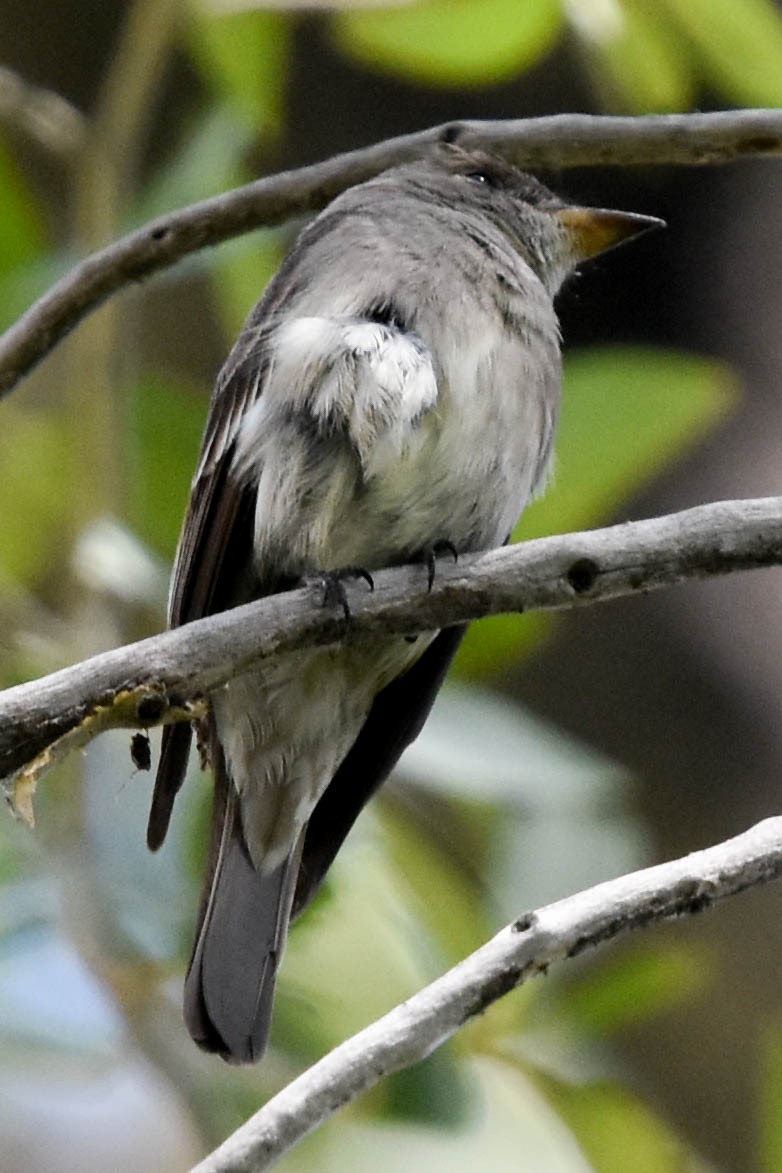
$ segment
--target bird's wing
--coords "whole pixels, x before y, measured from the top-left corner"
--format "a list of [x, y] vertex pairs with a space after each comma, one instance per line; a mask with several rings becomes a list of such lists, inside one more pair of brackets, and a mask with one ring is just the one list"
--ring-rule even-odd
[[[218, 378], [175, 562], [169, 606], [169, 625], [175, 626], [236, 604], [238, 583], [247, 571], [253, 540], [258, 469], [269, 446], [281, 443], [274, 419], [298, 417], [315, 438], [343, 434], [354, 448], [366, 479], [400, 456], [415, 439], [417, 422], [437, 399], [437, 382], [431, 353], [416, 336], [390, 324], [353, 317], [280, 317], [262, 302]], [[189, 725], [165, 726], [147, 833], [148, 844], [154, 851], [164, 840], [176, 795], [184, 778], [192, 733]]]
[[[267, 332], [260, 356], [269, 366], [245, 398], [242, 424], [228, 424], [216, 435], [211, 421], [177, 562], [172, 600], [172, 622], [225, 603], [254, 539], [242, 517], [249, 499], [252, 528], [258, 472], [285, 434], [275, 426], [274, 408], [296, 417], [311, 445], [338, 432], [348, 441], [366, 474], [385, 444], [388, 452], [402, 451], [410, 441], [408, 432], [437, 396], [432, 364], [424, 347], [395, 328], [357, 320], [295, 319]], [[185, 985], [185, 1014], [190, 1032], [199, 1045], [237, 1063], [258, 1059], [268, 1036], [276, 971], [283, 952], [306, 832], [298, 832], [285, 859], [270, 872], [255, 866], [248, 850], [238, 794], [213, 713], [208, 732], [215, 787], [212, 833], [196, 941]], [[364, 801], [382, 781], [424, 720], [458, 638], [439, 643], [446, 654], [427, 658], [428, 670], [409, 676], [407, 689], [386, 688], [369, 718], [369, 728], [331, 782], [331, 813], [317, 819], [311, 842], [316, 845], [306, 883], [310, 892], [327, 868]], [[150, 824], [155, 832], [165, 826], [176, 789], [160, 790], [159, 821]], [[237, 371], [225, 390], [236, 393]], [[241, 485], [253, 486], [248, 497]]]
[[[232, 355], [218, 379], [213, 395], [200, 456], [175, 560], [169, 602], [169, 626], [174, 627], [230, 606], [252, 547], [252, 533], [255, 494], [251, 485], [242, 482], [233, 472], [233, 454], [241, 421], [261, 390], [268, 366], [265, 349], [261, 345], [251, 356], [242, 348]], [[165, 838], [175, 797], [184, 779], [192, 735], [191, 725], [182, 723], [164, 726], [160, 757], [147, 830], [148, 846], [155, 851]]]
[[466, 630], [465, 625], [442, 630], [414, 665], [388, 685], [377, 695], [359, 735], [312, 813], [306, 830], [292, 913], [297, 916], [315, 895], [325, 875], [362, 808], [388, 776], [404, 750], [419, 735]]

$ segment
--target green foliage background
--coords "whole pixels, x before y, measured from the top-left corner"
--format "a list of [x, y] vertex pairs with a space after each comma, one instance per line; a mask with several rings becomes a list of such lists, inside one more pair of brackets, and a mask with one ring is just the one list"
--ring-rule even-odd
[[[37, 833], [0, 821], [0, 1078], [9, 1106], [0, 1118], [8, 1138], [36, 1125], [31, 1087], [50, 1113], [66, 1115], [62, 1087], [89, 1100], [97, 1086], [139, 1080], [152, 1106], [156, 1087], [169, 1124], [156, 1156], [138, 1155], [139, 1136], [126, 1137], [128, 1168], [181, 1169], [308, 1063], [456, 961], [522, 908], [645, 861], [645, 838], [632, 809], [633, 783], [622, 769], [524, 712], [498, 692], [499, 682], [551, 634], [551, 623], [510, 616], [474, 627], [432, 722], [388, 791], [361, 820], [318, 903], [292, 934], [283, 972], [271, 1054], [257, 1071], [232, 1071], [195, 1053], [179, 1021], [179, 988], [194, 918], [208, 806], [207, 780], [194, 776], [163, 854], [150, 859], [142, 847], [148, 780], [133, 773], [125, 736], [109, 736], [46, 782], [39, 799]], [[161, 627], [168, 561], [172, 557], [205, 412], [205, 388], [155, 354], [156, 306], [196, 292], [201, 324], [184, 312], [178, 326], [184, 346], [203, 329], [217, 351], [226, 349], [290, 240], [288, 230], [264, 231], [194, 258], [146, 291], [125, 293], [81, 328], [0, 410], [0, 672], [4, 686]], [[538, 1173], [678, 1173], [708, 1167], [638, 1093], [617, 1065], [611, 1038], [627, 1024], [694, 996], [708, 980], [708, 960], [680, 941], [675, 947], [642, 940], [621, 955], [592, 958], [506, 999], [420, 1067], [395, 1077], [350, 1107], [283, 1161], [282, 1170], [529, 1170]], [[291, 46], [301, 18], [294, 8], [137, 0], [129, 5], [91, 112], [75, 116], [75, 141], [49, 162], [63, 199], [53, 199], [29, 162], [27, 135], [10, 117], [0, 150], [0, 315], [6, 324], [76, 256], [150, 216], [252, 178], [253, 153], [272, 158], [285, 140]], [[319, 5], [329, 49], [374, 74], [456, 91], [466, 112], [472, 91], [546, 66], [547, 55], [569, 38], [604, 110], [642, 112], [688, 109], [708, 87], [725, 102], [776, 105], [782, 96], [782, 19], [768, 0], [605, 0], [429, 0], [364, 9]], [[595, 525], [614, 517], [625, 499], [724, 420], [739, 397], [735, 374], [712, 358], [626, 346], [569, 353], [556, 485], [522, 520], [517, 538]], [[172, 122], [156, 102], [165, 68], [175, 57], [195, 77], [197, 98]], [[770, 1168], [781, 1168], [779, 1040], [768, 1058], [765, 1145]], [[149, 155], [148, 142], [166, 121], [165, 149]], [[105, 1115], [86, 1113], [84, 1129], [107, 1130]], [[118, 1113], [139, 1111], [127, 1094]], [[327, 118], [313, 94], [312, 119]]]

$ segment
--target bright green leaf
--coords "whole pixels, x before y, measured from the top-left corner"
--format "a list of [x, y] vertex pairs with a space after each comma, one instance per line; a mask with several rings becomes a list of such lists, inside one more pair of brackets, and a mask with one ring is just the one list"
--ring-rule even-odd
[[[565, 389], [557, 448], [556, 477], [545, 497], [529, 507], [513, 536], [517, 540], [592, 527], [614, 515], [623, 501], [659, 471], [686, 452], [727, 415], [737, 398], [735, 378], [723, 364], [697, 356], [632, 347], [607, 347], [568, 355], [565, 368]], [[460, 671], [470, 675], [486, 674], [514, 660], [546, 629], [541, 617], [509, 615], [485, 620], [471, 628], [457, 660]]]
[[550, 630], [554, 621], [552, 616], [542, 613], [527, 616], [515, 614], [493, 616], [471, 626], [459, 650], [452, 671], [458, 678], [476, 679], [498, 675], [507, 667], [520, 659], [541, 641]]
[[340, 48], [366, 65], [406, 78], [443, 86], [471, 85], [484, 86], [513, 77], [530, 66], [552, 48], [560, 33], [562, 18], [560, 0], [526, 0], [522, 5], [515, 0], [427, 0], [422, 3], [346, 13], [334, 17], [332, 27]]
[[532, 505], [514, 534], [516, 540], [595, 525], [618, 508], [625, 499], [659, 471], [701, 440], [737, 403], [737, 385], [733, 375], [722, 363], [695, 355], [632, 347], [603, 347], [572, 354], [566, 357], [563, 408], [559, 430], [554, 483], [543, 499]]
[[747, 105], [782, 106], [782, 15], [771, 0], [664, 0], [663, 4], [677, 21], [701, 60], [705, 81], [736, 102]]
[[217, 93], [231, 103], [257, 135], [278, 130], [282, 119], [284, 87], [290, 40], [290, 23], [286, 14], [264, 10], [252, 10], [216, 13], [200, 3], [190, 3], [186, 35], [191, 57], [195, 66]]
[[662, 112], [686, 109], [692, 104], [695, 94], [696, 80], [687, 45], [678, 32], [657, 8], [653, 10], [642, 0], [625, 0], [613, 10], [614, 20], [598, 22], [578, 18], [581, 9], [571, 7], [573, 28], [577, 33], [606, 106], [636, 113]]

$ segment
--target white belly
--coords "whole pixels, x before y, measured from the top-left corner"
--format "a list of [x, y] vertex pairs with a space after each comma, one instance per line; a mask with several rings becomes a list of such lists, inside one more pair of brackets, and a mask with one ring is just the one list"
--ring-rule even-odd
[[395, 636], [368, 644], [348, 641], [337, 647], [298, 652], [268, 662], [261, 672], [243, 675], [212, 695], [213, 709], [229, 772], [242, 797], [242, 814], [247, 845], [258, 869], [273, 870], [287, 855], [320, 796], [357, 737], [375, 695], [422, 653], [432, 638], [422, 635], [413, 644]]

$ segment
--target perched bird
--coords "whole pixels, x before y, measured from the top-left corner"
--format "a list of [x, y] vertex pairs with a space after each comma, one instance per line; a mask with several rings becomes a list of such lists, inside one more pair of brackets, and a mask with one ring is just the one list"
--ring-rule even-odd
[[[444, 145], [436, 157], [392, 169], [343, 193], [306, 227], [250, 317], [217, 379], [173, 575], [168, 618], [172, 626], [296, 585], [309, 577], [431, 559], [440, 545], [465, 553], [504, 544], [524, 507], [546, 482], [560, 401], [559, 327], [552, 299], [578, 262], [660, 223], [650, 217], [567, 205], [535, 180], [497, 157]], [[392, 635], [353, 640], [338, 645], [281, 655], [212, 694], [204, 741], [215, 780], [212, 837], [197, 934], [185, 986], [185, 1018], [196, 1043], [234, 1063], [258, 1060], [267, 1042], [274, 986], [290, 919], [310, 901], [361, 808], [423, 725], [464, 630], [458, 627], [410, 638]], [[148, 828], [149, 847], [161, 845], [186, 768], [192, 730], [166, 726]]]

